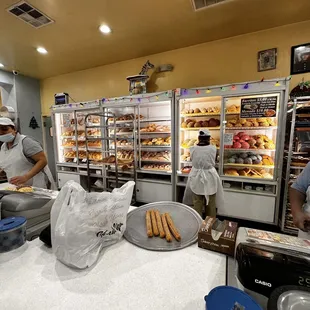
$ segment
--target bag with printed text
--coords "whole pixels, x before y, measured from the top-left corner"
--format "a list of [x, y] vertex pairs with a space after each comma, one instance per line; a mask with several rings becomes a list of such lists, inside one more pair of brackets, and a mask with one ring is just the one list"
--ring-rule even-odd
[[131, 181], [127, 183], [120, 188], [114, 189], [111, 193], [107, 192], [97, 193], [88, 193], [78, 184], [73, 181], [68, 181], [61, 190], [51, 210], [51, 235], [53, 252], [61, 262], [71, 267], [75, 267], [81, 269], [89, 267], [95, 263], [99, 256], [101, 249], [115, 243], [121, 239], [126, 228], [126, 222], [127, 214], [131, 201], [135, 183]]

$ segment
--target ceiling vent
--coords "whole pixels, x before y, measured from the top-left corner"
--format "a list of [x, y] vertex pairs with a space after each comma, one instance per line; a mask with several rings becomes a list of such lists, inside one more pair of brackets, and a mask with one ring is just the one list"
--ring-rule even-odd
[[228, 1], [226, 0], [191, 0], [193, 4], [194, 9], [195, 11], [207, 8], [207, 7], [215, 5], [225, 1]]
[[49, 24], [54, 23], [54, 21], [28, 3], [24, 1], [15, 4], [6, 10], [12, 14], [19, 19], [25, 22], [35, 28], [40, 28]]

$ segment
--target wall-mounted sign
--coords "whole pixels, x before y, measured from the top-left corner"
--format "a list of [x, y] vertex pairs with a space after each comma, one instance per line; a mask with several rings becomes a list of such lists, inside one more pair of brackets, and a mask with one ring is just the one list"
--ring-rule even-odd
[[277, 103], [278, 97], [276, 96], [272, 96], [270, 97], [265, 97], [245, 98], [241, 99], [241, 106], [240, 117], [243, 118], [257, 118], [276, 117], [277, 109]]

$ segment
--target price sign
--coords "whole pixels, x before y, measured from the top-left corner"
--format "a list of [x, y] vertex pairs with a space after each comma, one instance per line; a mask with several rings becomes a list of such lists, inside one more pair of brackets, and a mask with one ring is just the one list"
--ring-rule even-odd
[[265, 97], [245, 98], [241, 99], [241, 105], [240, 118], [259, 118], [276, 117], [277, 111], [277, 105], [278, 97], [276, 96], [273, 96], [269, 97]]
[[229, 146], [233, 145], [233, 133], [225, 133], [224, 136], [224, 145]]
[[75, 163], [77, 163], [77, 158], [74, 158], [73, 161]]
[[64, 127], [69, 127], [71, 124], [71, 115], [69, 114], [63, 114], [62, 117]]
[[87, 159], [82, 159], [82, 163], [86, 163], [87, 161]]

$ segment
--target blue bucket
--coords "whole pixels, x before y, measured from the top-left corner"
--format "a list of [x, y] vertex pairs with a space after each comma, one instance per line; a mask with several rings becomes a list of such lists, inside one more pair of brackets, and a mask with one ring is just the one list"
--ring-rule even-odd
[[230, 286], [220, 286], [215, 288], [210, 291], [209, 295], [205, 296], [206, 306], [206, 310], [241, 310], [245, 309], [246, 310], [262, 310], [262, 307], [258, 305], [254, 299], [245, 293], [241, 290]]

